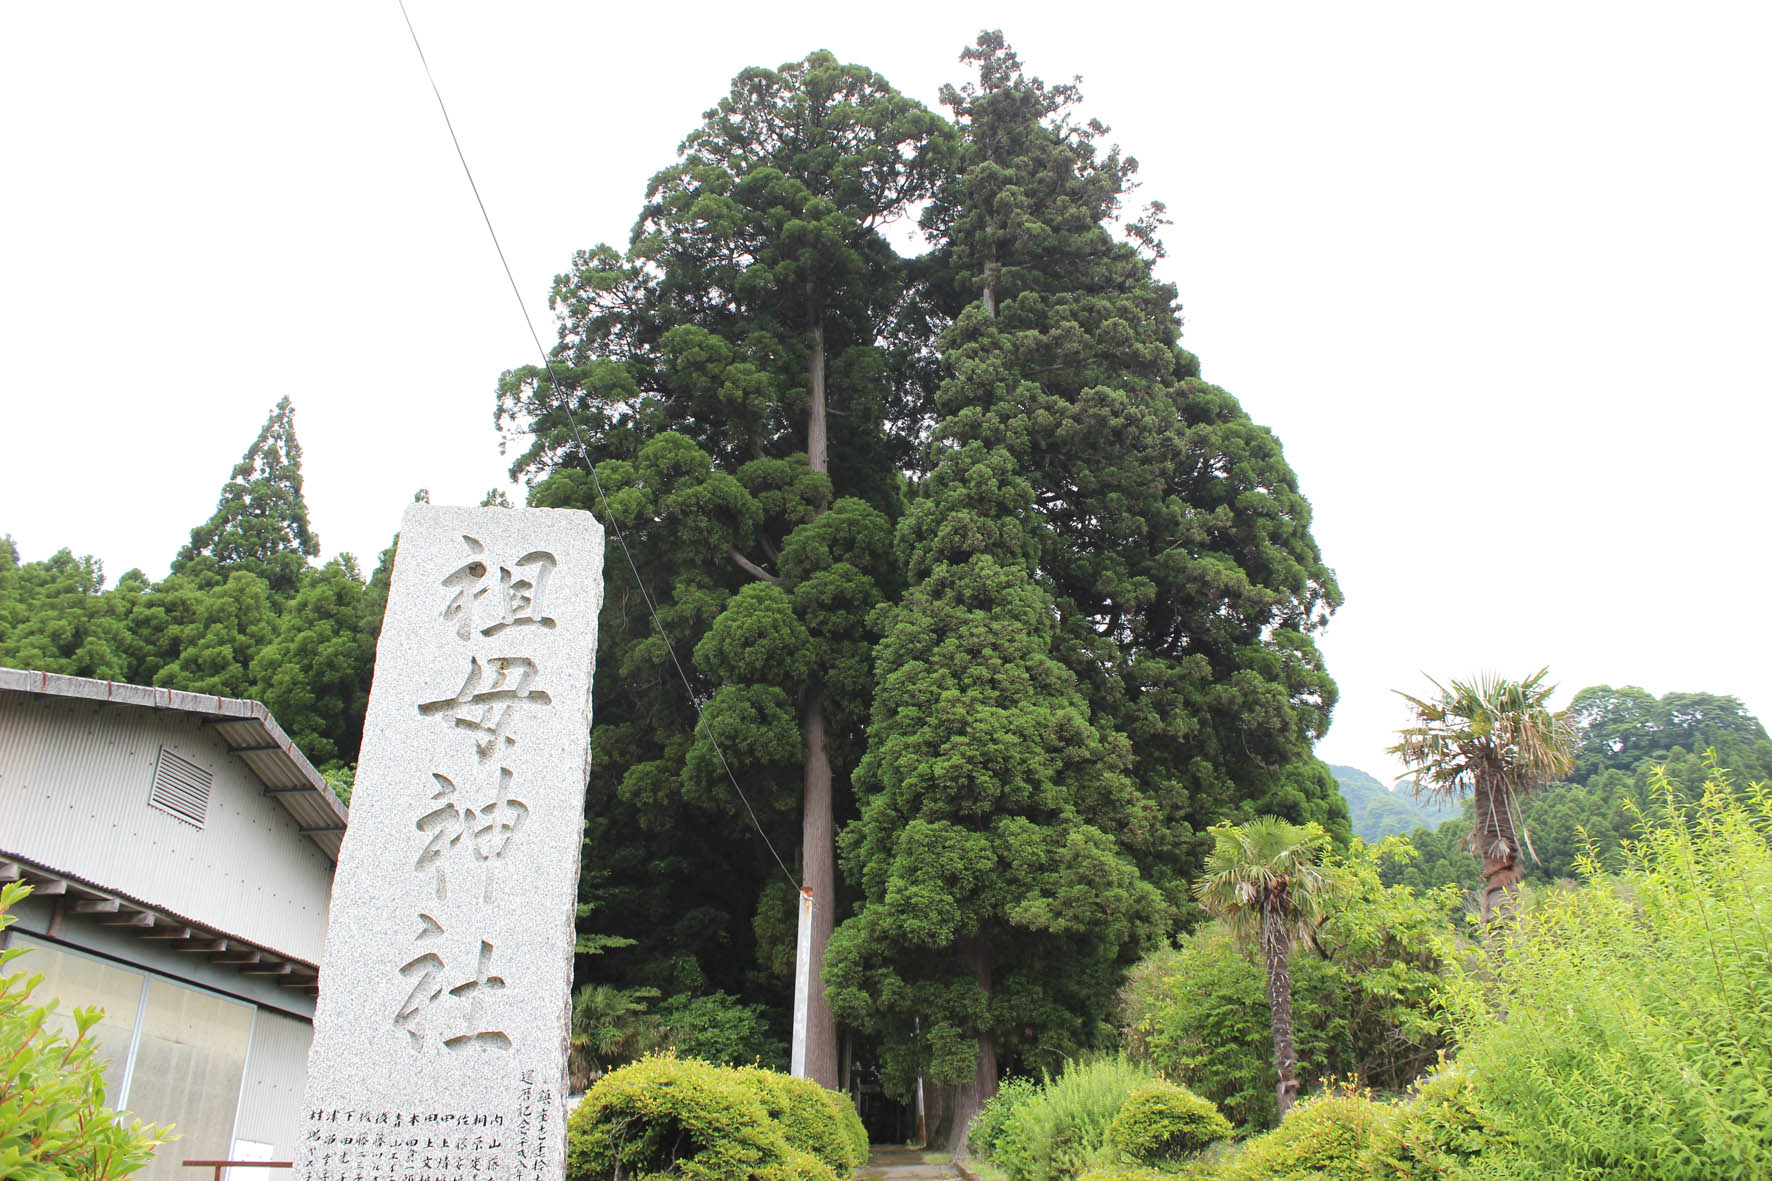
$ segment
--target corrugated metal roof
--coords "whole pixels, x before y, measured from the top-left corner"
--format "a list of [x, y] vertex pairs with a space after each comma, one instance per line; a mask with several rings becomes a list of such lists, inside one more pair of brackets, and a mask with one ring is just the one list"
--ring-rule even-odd
[[0, 690], [179, 712], [199, 716], [205, 726], [213, 726], [233, 756], [239, 759], [264, 786], [265, 794], [279, 801], [303, 832], [335, 865], [349, 813], [323, 778], [260, 702], [65, 675], [0, 667]]

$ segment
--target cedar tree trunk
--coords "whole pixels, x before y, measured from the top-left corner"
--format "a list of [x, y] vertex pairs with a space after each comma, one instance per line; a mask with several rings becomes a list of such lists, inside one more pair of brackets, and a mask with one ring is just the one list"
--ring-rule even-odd
[[[951, 1139], [943, 1146], [959, 1156], [967, 1155], [966, 1140], [972, 1121], [984, 1105], [995, 1095], [998, 1085], [998, 1068], [994, 1033], [987, 1026], [979, 1031], [974, 1078], [954, 1089]], [[959, 940], [959, 950], [974, 973], [988, 1010], [992, 989], [992, 965], [988, 939], [981, 934], [973, 934]]]
[[[834, 837], [834, 805], [822, 685], [809, 685], [802, 699], [802, 724], [805, 746], [802, 817], [803, 884], [812, 887], [814, 901], [806, 1053], [807, 1076], [829, 1090], [838, 1087], [836, 1023], [826, 1000], [822, 976], [823, 960], [834, 925], [835, 898]], [[808, 443], [809, 464], [815, 472], [828, 473], [825, 342], [822, 315], [809, 282], [807, 291], [810, 316]]]

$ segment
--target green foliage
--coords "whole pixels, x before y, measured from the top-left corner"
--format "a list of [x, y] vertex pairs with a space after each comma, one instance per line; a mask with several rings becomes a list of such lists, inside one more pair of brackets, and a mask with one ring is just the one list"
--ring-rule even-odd
[[659, 1003], [656, 1013], [664, 1045], [683, 1057], [692, 1057], [720, 1065], [743, 1066], [756, 1064], [779, 1070], [786, 1068], [789, 1049], [783, 1041], [770, 1035], [763, 1006], [745, 1003], [723, 991], [702, 996], [675, 995]]
[[823, 1161], [840, 1178], [849, 1176], [867, 1157], [867, 1135], [851, 1102], [842, 1094], [824, 1089], [809, 1079], [747, 1065], [736, 1072], [743, 1082], [753, 1088], [769, 1117], [778, 1123], [789, 1146]]
[[1129, 1095], [1107, 1131], [1106, 1145], [1135, 1165], [1179, 1165], [1214, 1142], [1230, 1137], [1233, 1127], [1212, 1102], [1172, 1082], [1160, 1081], [1137, 1086]]
[[[1341, 884], [1315, 933], [1314, 946], [1294, 950], [1290, 960], [1298, 1073], [1307, 1082], [1330, 1076], [1357, 1076], [1384, 1090], [1403, 1090], [1449, 1043], [1449, 1031], [1437, 1000], [1441, 976], [1460, 957], [1456, 933], [1447, 916], [1462, 891], [1456, 884], [1422, 895], [1406, 885], [1386, 884], [1381, 874], [1410, 859], [1411, 849], [1398, 837], [1370, 847], [1360, 843], [1325, 867]], [[1216, 1102], [1235, 1123], [1248, 1130], [1271, 1126], [1276, 1118], [1270, 1020], [1263, 970], [1258, 960], [1238, 945], [1221, 924], [1201, 927], [1173, 948], [1150, 954], [1133, 969], [1121, 994], [1120, 1014], [1126, 1047], [1132, 1056]]]
[[831, 1181], [849, 1175], [866, 1153], [855, 1132], [860, 1123], [850, 1108], [847, 1121], [839, 1113], [848, 1103], [825, 1100], [816, 1084], [751, 1068], [736, 1070], [668, 1054], [646, 1058], [607, 1074], [595, 1084], [568, 1118], [567, 1177], [573, 1181], [601, 1181], [614, 1175], [638, 1179], [669, 1176], [702, 1181]]
[[342, 560], [303, 573], [294, 597], [282, 610], [276, 637], [250, 657], [251, 695], [264, 703], [293, 740], [315, 765], [357, 762], [374, 662], [374, 639], [369, 630], [365, 586]]
[[1023, 1103], [1039, 1095], [1041, 1088], [1039, 1083], [1021, 1076], [1011, 1076], [1000, 1080], [996, 1093], [983, 1105], [968, 1130], [967, 1148], [974, 1155], [987, 1158], [993, 1158], [1003, 1129], [1012, 1113]]
[[309, 528], [307, 508], [302, 494], [301, 453], [294, 429], [292, 404], [287, 396], [280, 400], [224, 486], [215, 512], [209, 520], [192, 531], [191, 539], [172, 563], [172, 573], [182, 573], [199, 558], [210, 558], [223, 577], [243, 570], [264, 580], [279, 597], [293, 594], [307, 560], [319, 553], [319, 541]]
[[1581, 888], [1551, 895], [1520, 916], [1507, 953], [1494, 963], [1487, 989], [1459, 989], [1460, 1066], [1473, 1077], [1485, 1124], [1496, 1137], [1473, 1168], [1478, 1176], [1694, 1178], [1772, 1173], [1772, 1136], [1766, 1132], [1772, 1092], [1772, 987], [1767, 987], [1768, 947], [1772, 947], [1772, 798], [1760, 787], [1738, 792], [1715, 768], [1699, 800], [1684, 799], [1657, 773], [1654, 821], [1626, 851], [1626, 870], [1615, 882], [1595, 873]]
[[102, 563], [89, 555], [77, 559], [66, 548], [44, 561], [21, 564], [15, 546], [10, 537], [0, 537], [0, 665], [116, 680], [127, 679], [130, 669], [129, 617], [147, 582], [139, 571], [129, 571], [112, 590], [104, 591]]
[[[43, 978], [8, 968], [27, 948], [0, 949], [0, 1176], [18, 1181], [108, 1181], [126, 1176], [149, 1164], [157, 1147], [172, 1137], [171, 1129], [129, 1121], [104, 1106], [103, 1063], [96, 1057], [97, 1046], [86, 1036], [104, 1014], [97, 1008], [73, 1009], [75, 1035], [71, 1041], [48, 1023], [57, 1002], [32, 1003], [32, 994]], [[15, 921], [9, 912], [30, 890], [22, 882], [0, 886], [0, 933]]]
[[1349, 1181], [1397, 1175], [1376, 1170], [1373, 1149], [1389, 1139], [1399, 1115], [1397, 1106], [1377, 1100], [1355, 1086], [1340, 1086], [1301, 1102], [1276, 1129], [1248, 1143], [1226, 1163], [1210, 1172], [1215, 1181]]
[[[1211, 924], [1182, 939], [1178, 948], [1152, 953], [1132, 970], [1122, 996], [1122, 1016], [1127, 1048], [1134, 1058], [1213, 1102], [1238, 1126], [1248, 1132], [1272, 1126], [1277, 1119], [1271, 1019], [1263, 967], [1219, 924]], [[1345, 1025], [1339, 1023], [1343, 996], [1334, 966], [1307, 949], [1294, 952], [1291, 968], [1298, 1074], [1313, 1081], [1332, 1071], [1346, 1044]]]
[[574, 1088], [581, 1088], [611, 1066], [637, 1058], [658, 1048], [661, 1038], [657, 1021], [646, 1012], [646, 1003], [658, 995], [653, 989], [623, 989], [604, 984], [591, 983], [582, 986], [573, 994], [568, 1052], [569, 1067]]
[[1096, 1158], [1128, 1097], [1136, 1090], [1157, 1081], [1155, 1074], [1121, 1056], [1071, 1062], [1060, 1077], [1048, 1080], [1037, 1095], [1017, 1104], [1004, 1122], [991, 1159], [1007, 1173], [1011, 1181], [1057, 1181], [1079, 1177]]

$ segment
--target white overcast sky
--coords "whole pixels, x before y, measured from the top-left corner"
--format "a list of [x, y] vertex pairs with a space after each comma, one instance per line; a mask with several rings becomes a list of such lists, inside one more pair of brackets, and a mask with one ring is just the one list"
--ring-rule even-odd
[[[551, 344], [546, 291], [575, 248], [626, 240], [646, 183], [738, 70], [829, 49], [933, 106], [941, 83], [966, 78], [956, 56], [982, 27], [1002, 27], [1031, 70], [1053, 81], [1082, 74], [1088, 107], [1142, 163], [1143, 197], [1165, 200], [1174, 219], [1163, 273], [1180, 286], [1187, 344], [1257, 420], [1276, 430], [1316, 512], [1315, 533], [1348, 598], [1322, 640], [1342, 698], [1321, 755], [1390, 777], [1385, 747], [1403, 714], [1392, 692], [1487, 668], [1516, 677], [1548, 664], [1564, 693], [1598, 682], [1732, 694], [1772, 716], [1772, 670], [1759, 611], [1772, 576], [1766, 541], [1772, 341], [1772, 8], [1760, 3], [979, 5], [407, 3], [533, 317]], [[441, 503], [473, 503], [504, 478], [491, 397], [500, 370], [536, 359], [394, 1], [92, 3], [0, 3], [0, 522], [30, 561], [65, 547], [159, 577], [278, 398], [294, 399], [312, 517], [328, 555], [351, 550], [371, 565], [418, 487]]]

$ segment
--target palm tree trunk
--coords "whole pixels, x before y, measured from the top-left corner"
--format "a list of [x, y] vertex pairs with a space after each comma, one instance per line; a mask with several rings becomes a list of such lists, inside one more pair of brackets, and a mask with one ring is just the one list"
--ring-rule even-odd
[[1479, 768], [1473, 795], [1473, 834], [1482, 864], [1483, 887], [1479, 901], [1481, 918], [1486, 927], [1513, 914], [1523, 873], [1519, 860], [1521, 842], [1515, 810], [1516, 803], [1500, 770]]
[[1266, 965], [1275, 1064], [1278, 1075], [1276, 1091], [1279, 1117], [1283, 1121], [1297, 1095], [1299, 1084], [1296, 1074], [1296, 1058], [1289, 964], [1291, 933], [1280, 907], [1273, 906], [1271, 897], [1262, 908], [1261, 927], [1261, 943]]

